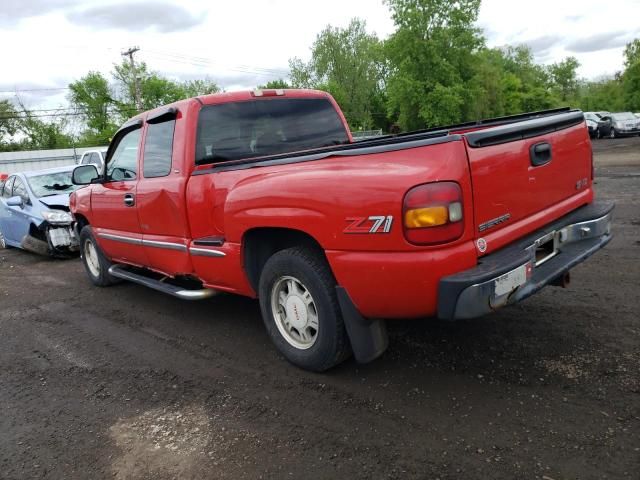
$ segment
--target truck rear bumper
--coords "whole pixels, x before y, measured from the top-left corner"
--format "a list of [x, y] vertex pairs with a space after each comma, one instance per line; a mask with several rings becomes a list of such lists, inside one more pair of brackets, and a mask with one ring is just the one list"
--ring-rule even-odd
[[482, 316], [506, 305], [515, 303], [532, 295], [547, 285], [558, 281], [572, 268], [606, 245], [611, 239], [611, 221], [614, 203], [597, 202], [578, 209], [520, 240], [496, 252], [481, 258], [477, 267], [440, 279], [438, 294], [438, 317], [447, 320], [467, 319]]

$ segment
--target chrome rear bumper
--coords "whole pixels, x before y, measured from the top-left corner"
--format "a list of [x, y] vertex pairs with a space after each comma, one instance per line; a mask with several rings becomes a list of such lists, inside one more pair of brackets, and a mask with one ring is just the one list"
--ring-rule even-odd
[[614, 205], [610, 203], [594, 203], [577, 210], [519, 241], [481, 259], [477, 267], [442, 279], [439, 284], [438, 311], [438, 318], [453, 320], [479, 317], [506, 305], [515, 303], [534, 294], [545, 286], [557, 282], [572, 268], [605, 246], [611, 239], [611, 222]]

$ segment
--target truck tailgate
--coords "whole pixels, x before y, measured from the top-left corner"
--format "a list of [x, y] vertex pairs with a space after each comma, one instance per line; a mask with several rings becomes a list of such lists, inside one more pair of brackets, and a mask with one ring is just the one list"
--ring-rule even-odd
[[[577, 203], [574, 208], [590, 201], [592, 159], [591, 146], [582, 112], [568, 112], [478, 131], [465, 134], [472, 181], [476, 237], [492, 236], [493, 242], [487, 252], [515, 239], [510, 237], [515, 235], [514, 225], [518, 225], [517, 237], [539, 228], [540, 213], [555, 206], [572, 204], [569, 200], [575, 197]], [[558, 211], [558, 217], [568, 212]], [[530, 218], [531, 226], [526, 227]], [[545, 218], [549, 222], [555, 218]]]

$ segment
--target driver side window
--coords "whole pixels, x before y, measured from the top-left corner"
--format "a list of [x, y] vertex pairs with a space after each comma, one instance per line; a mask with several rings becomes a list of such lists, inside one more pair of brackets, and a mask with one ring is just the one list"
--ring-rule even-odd
[[125, 134], [120, 140], [112, 156], [108, 161], [106, 174], [108, 179], [115, 181], [120, 181], [135, 180], [137, 177], [137, 164], [139, 144], [142, 129], [138, 128]]

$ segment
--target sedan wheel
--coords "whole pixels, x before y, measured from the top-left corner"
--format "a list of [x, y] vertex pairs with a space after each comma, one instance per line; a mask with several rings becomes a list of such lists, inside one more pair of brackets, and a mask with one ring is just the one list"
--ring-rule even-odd
[[617, 136], [616, 132], [614, 128], [611, 128], [609, 136], [610, 139], [614, 139], [618, 137]]
[[5, 249], [7, 247], [5, 239], [1, 231], [0, 234], [0, 249]]

